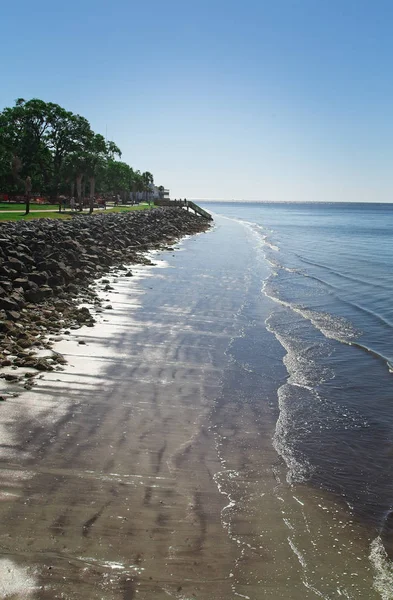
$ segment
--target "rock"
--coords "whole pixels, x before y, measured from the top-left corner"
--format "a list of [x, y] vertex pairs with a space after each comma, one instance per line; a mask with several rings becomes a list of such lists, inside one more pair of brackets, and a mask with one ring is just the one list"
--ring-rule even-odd
[[30, 283], [28, 278], [24, 278], [18, 277], [20, 278], [16, 278], [13, 282], [14, 287], [18, 287], [23, 289], [24, 290], [29, 289], [30, 287]]
[[79, 288], [74, 284], [69, 284], [66, 289], [67, 293], [74, 295], [77, 295], [79, 291]]
[[19, 276], [18, 272], [6, 266], [0, 266], [0, 275], [2, 278], [6, 278], [7, 280], [11, 280]]
[[8, 260], [5, 264], [5, 268], [6, 267], [15, 271], [19, 273], [26, 271], [26, 267], [24, 263], [17, 258], [9, 255]]
[[64, 286], [65, 282], [64, 277], [60, 274], [56, 275], [52, 275], [49, 277], [47, 282], [48, 286], [52, 288]]
[[11, 295], [9, 299], [15, 302], [19, 308], [24, 308], [26, 304], [26, 302], [23, 294], [23, 290], [17, 291], [20, 289], [16, 289]]
[[43, 297], [39, 290], [38, 285], [37, 287], [26, 291], [25, 293], [25, 297], [28, 302], [35, 303], [37, 303], [41, 301]]
[[19, 377], [16, 375], [9, 373], [2, 373], [1, 372], [0, 377], [11, 383], [14, 383], [19, 380]]
[[7, 311], [7, 315], [10, 320], [15, 321], [19, 321], [21, 316], [20, 312], [19, 312], [15, 310], [10, 310], [12, 311]]
[[19, 309], [19, 305], [13, 299], [9, 298], [0, 298], [0, 308], [3, 309], [8, 312], [9, 311], [18, 311]]
[[48, 279], [48, 274], [45, 272], [32, 272], [34, 273], [29, 273], [28, 278], [28, 280], [34, 283], [38, 286], [45, 285]]
[[53, 295], [53, 291], [50, 286], [44, 285], [46, 286], [41, 286], [38, 291], [44, 299], [45, 298], [51, 297]]
[[[112, 269], [122, 270], [124, 276], [131, 277], [132, 271], [123, 265], [132, 263], [151, 264], [150, 260], [142, 255], [142, 251], [171, 243], [183, 235], [205, 230], [209, 226], [206, 222], [178, 208], [163, 208], [150, 211], [123, 213], [96, 214], [91, 217], [77, 216], [69, 221], [42, 219], [31, 221], [5, 222], [0, 224], [0, 337], [3, 351], [0, 357], [0, 366], [13, 366], [15, 361], [43, 370], [53, 370], [50, 362], [26, 355], [26, 349], [38, 346], [51, 347], [45, 336], [63, 329], [69, 333], [82, 325], [93, 326], [95, 321], [87, 308], [77, 309], [74, 304], [77, 297], [99, 308], [103, 304], [88, 286], [96, 279]], [[106, 292], [111, 290], [110, 279], [104, 278], [101, 282]], [[106, 309], [112, 309], [112, 305], [107, 304]]]
[[1, 321], [0, 322], [0, 333], [11, 333], [14, 329], [14, 324], [9, 321], [3, 320]]
[[1, 287], [5, 290], [6, 293], [10, 293], [12, 291], [13, 287], [11, 282], [2, 278], [1, 280], [0, 278], [1, 283]]

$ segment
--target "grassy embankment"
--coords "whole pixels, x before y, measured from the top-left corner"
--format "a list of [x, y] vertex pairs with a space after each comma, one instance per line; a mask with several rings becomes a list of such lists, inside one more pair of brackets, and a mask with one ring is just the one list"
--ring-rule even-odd
[[[83, 214], [86, 215], [90, 212], [86, 208], [83, 213], [76, 212], [72, 213], [69, 208], [64, 212], [58, 213], [58, 205], [31, 205], [29, 216], [24, 214], [25, 208], [25, 204], [18, 204], [0, 203], [0, 221], [13, 221], [28, 220], [40, 218], [68, 219], [72, 218], [72, 214]], [[110, 207], [105, 210], [101, 209], [94, 209], [94, 215], [98, 212], [126, 212], [138, 210], [145, 210], [151, 208], [148, 204], [143, 203], [135, 206], [128, 206]]]

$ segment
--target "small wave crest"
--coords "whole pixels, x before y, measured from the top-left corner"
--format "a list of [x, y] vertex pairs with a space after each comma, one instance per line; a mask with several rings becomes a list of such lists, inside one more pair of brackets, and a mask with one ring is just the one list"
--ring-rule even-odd
[[391, 600], [393, 597], [393, 563], [389, 559], [380, 536], [377, 536], [372, 542], [370, 546], [370, 552], [369, 559], [374, 569], [375, 574], [374, 579], [374, 588], [381, 596], [382, 600]]
[[271, 233], [275, 233], [271, 230], [268, 230], [263, 226], [253, 222], [250, 222], [244, 219], [231, 218], [231, 220], [235, 221], [246, 227], [257, 239], [261, 246], [263, 246], [265, 250], [268, 249], [272, 250], [275, 252], [279, 252], [280, 250], [279, 246], [271, 241], [267, 236], [266, 230]]
[[313, 459], [309, 454], [313, 439], [331, 429], [341, 428], [347, 430], [353, 430], [369, 426], [364, 418], [355, 408], [345, 407], [345, 409], [331, 397], [325, 398], [320, 392], [321, 385], [335, 377], [335, 372], [327, 366], [325, 358], [331, 351], [331, 344], [323, 338], [313, 340], [311, 344], [308, 335], [303, 339], [304, 322], [289, 320], [285, 313], [278, 311], [272, 313], [266, 320], [266, 328], [272, 332], [286, 351], [283, 361], [288, 373], [287, 382], [278, 389], [278, 399], [279, 415], [273, 440], [273, 444], [277, 452], [284, 460], [287, 466], [287, 481], [291, 484], [304, 482], [310, 479], [314, 474]]
[[273, 438], [273, 445], [276, 451], [284, 460], [288, 468], [287, 477], [288, 484], [300, 483], [305, 481], [310, 477], [312, 469], [306, 457], [298, 454], [295, 449], [293, 442], [293, 431], [296, 426], [290, 406], [291, 402], [291, 390], [290, 385], [286, 384], [278, 390], [279, 415], [276, 425], [276, 429]]
[[316, 311], [300, 305], [285, 300], [279, 297], [277, 290], [272, 287], [270, 277], [263, 284], [262, 291], [266, 296], [275, 302], [289, 309], [298, 314], [305, 319], [309, 320], [324, 336], [330, 339], [334, 339], [341, 342], [347, 343], [358, 337], [362, 333], [355, 328], [351, 322], [344, 318], [321, 311]]
[[264, 242], [267, 247], [272, 250], [276, 252], [279, 252], [279, 247], [271, 242], [265, 235], [264, 240]]

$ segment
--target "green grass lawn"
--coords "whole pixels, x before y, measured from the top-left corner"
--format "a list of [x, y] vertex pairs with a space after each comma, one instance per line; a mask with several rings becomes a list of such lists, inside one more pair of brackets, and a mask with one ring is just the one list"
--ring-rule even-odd
[[[81, 214], [77, 211], [72, 213], [68, 207], [66, 212], [58, 213], [58, 205], [49, 205], [51, 208], [44, 208], [41, 206], [31, 206], [29, 215], [24, 215], [25, 205], [17, 205], [21, 207], [19, 212], [12, 212], [19, 210], [19, 209], [9, 208], [8, 202], [7, 204], [8, 211], [1, 206], [0, 207], [0, 221], [11, 221], [28, 220], [40, 218], [67, 219], [72, 218], [72, 214], [78, 214], [86, 216], [89, 214], [88, 209], [85, 209]], [[138, 204], [140, 205], [126, 206], [120, 206], [112, 208], [102, 209], [94, 209], [93, 214], [112, 212], [128, 212], [133, 211], [146, 210], [154, 207], [147, 204]], [[16, 205], [11, 205], [12, 207]]]
[[26, 216], [24, 213], [0, 211], [0, 221], [9, 221], [30, 220], [39, 218], [70, 219], [71, 217], [70, 213], [63, 213], [43, 211], [36, 211], [30, 212], [30, 214]]
[[[8, 212], [15, 211], [25, 211], [25, 203], [16, 203], [0, 202], [0, 211], [4, 211]], [[40, 211], [41, 212], [49, 210], [54, 210], [58, 209], [58, 204], [54, 204], [42, 205], [31, 203], [30, 206], [30, 210]]]
[[140, 203], [142, 204], [134, 205], [129, 205], [113, 207], [114, 208], [110, 207], [106, 208], [111, 212], [126, 212], [131, 211], [144, 210], [149, 209], [155, 207], [152, 205], [150, 206], [146, 203]]

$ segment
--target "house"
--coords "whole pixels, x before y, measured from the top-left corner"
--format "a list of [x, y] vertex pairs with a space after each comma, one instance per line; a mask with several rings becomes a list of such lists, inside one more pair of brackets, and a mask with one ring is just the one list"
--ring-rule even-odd
[[170, 193], [168, 189], [166, 189], [162, 186], [158, 186], [152, 185], [151, 188], [151, 197], [153, 200], [156, 199], [169, 199], [169, 195]]

